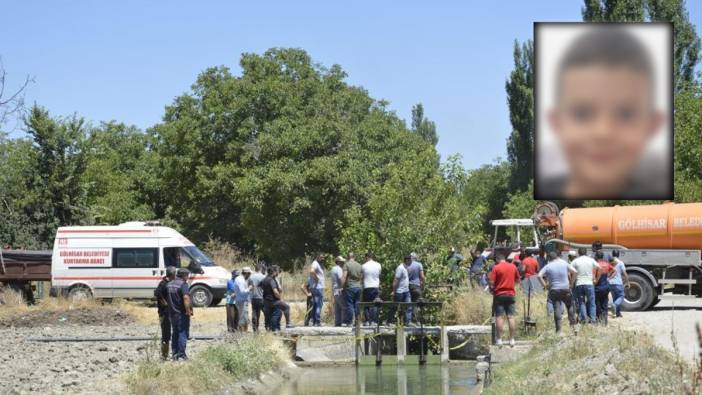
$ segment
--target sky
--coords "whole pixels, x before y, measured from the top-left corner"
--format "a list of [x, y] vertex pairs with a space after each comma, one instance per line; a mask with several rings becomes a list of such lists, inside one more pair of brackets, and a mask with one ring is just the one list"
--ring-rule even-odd
[[[439, 136], [437, 148], [443, 158], [460, 153], [467, 168], [475, 168], [506, 156], [505, 143], [511, 129], [504, 85], [513, 65], [512, 51], [514, 40], [524, 41], [532, 37], [533, 21], [580, 21], [582, 1], [483, 1], [397, 2], [383, 1], [328, 2], [140, 1], [23, 1], [4, 3], [0, 17], [0, 55], [7, 73], [8, 90], [14, 88], [28, 75], [35, 79], [26, 92], [26, 102], [39, 104], [58, 117], [77, 114], [94, 123], [114, 120], [145, 129], [160, 121], [165, 107], [177, 96], [187, 92], [199, 73], [210, 66], [226, 65], [239, 75], [239, 56], [245, 52], [261, 53], [272, 47], [292, 47], [305, 49], [315, 61], [327, 67], [337, 63], [348, 73], [348, 83], [364, 87], [374, 99], [385, 99], [399, 116], [409, 121], [412, 105], [422, 102], [426, 116], [436, 123]], [[687, 1], [691, 20], [697, 27], [702, 26], [702, 2]], [[20, 137], [23, 131], [15, 129], [10, 136]]]

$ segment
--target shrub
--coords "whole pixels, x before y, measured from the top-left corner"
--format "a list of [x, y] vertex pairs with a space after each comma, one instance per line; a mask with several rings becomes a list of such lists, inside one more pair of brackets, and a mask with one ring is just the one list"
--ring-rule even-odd
[[280, 339], [269, 335], [244, 336], [229, 338], [227, 342], [210, 346], [198, 354], [187, 363], [163, 362], [148, 359], [137, 366], [136, 370], [127, 377], [126, 381], [130, 392], [136, 394], [167, 394], [218, 393], [232, 387], [237, 380], [255, 377], [259, 374], [281, 365], [291, 357]]

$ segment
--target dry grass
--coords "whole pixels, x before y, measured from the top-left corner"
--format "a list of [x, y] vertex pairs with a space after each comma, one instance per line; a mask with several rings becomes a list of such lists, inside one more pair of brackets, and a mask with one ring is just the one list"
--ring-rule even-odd
[[[148, 325], [152, 325], [158, 324], [158, 317], [156, 308], [152, 304], [136, 301], [130, 301], [119, 299], [112, 302], [116, 306], [140, 323]], [[197, 322], [220, 322], [224, 325], [226, 321], [226, 310], [223, 305], [214, 307], [197, 308], [194, 310], [193, 320]]]
[[257, 260], [254, 256], [249, 255], [238, 248], [235, 245], [217, 240], [210, 239], [203, 247], [204, 252], [217, 264], [229, 270], [232, 270], [236, 268], [241, 268], [245, 266], [249, 266], [255, 268]]
[[280, 366], [291, 358], [289, 352], [280, 338], [265, 334], [263, 335], [247, 335], [230, 338], [226, 343], [221, 343], [211, 346], [199, 353], [187, 363], [169, 362], [161, 362], [154, 358], [149, 359], [139, 365], [126, 379], [129, 392], [133, 394], [179, 394], [208, 393], [239, 393], [235, 387], [237, 380], [257, 377], [259, 374]]
[[454, 296], [449, 297], [445, 304], [442, 311], [445, 324], [449, 325], [468, 324], [477, 324], [475, 325], [489, 324], [491, 314], [492, 296], [488, 293], [481, 290], [468, 289], [455, 294]]
[[493, 383], [486, 389], [485, 394], [521, 393], [560, 394], [566, 393], [587, 394], [637, 393], [700, 393], [700, 388], [694, 388], [692, 381], [693, 369], [670, 352], [659, 347], [647, 333], [624, 330], [611, 326], [607, 327], [590, 325], [585, 327], [578, 335], [556, 335], [550, 332], [541, 336], [532, 350], [516, 361], [496, 366]]
[[24, 314], [32, 312], [56, 312], [80, 309], [99, 309], [102, 304], [94, 299], [79, 299], [75, 300], [63, 297], [50, 297], [37, 300], [36, 305], [28, 305], [22, 298], [19, 292], [9, 289], [0, 287], [0, 319], [6, 319], [19, 314]]
[[[489, 325], [492, 312], [492, 295], [480, 289], [466, 288], [455, 293], [447, 298], [442, 311], [445, 325]], [[537, 329], [535, 333], [530, 333], [529, 338], [545, 331], [555, 331], [553, 317], [547, 314], [546, 305], [546, 298], [544, 294], [532, 295], [531, 302], [530, 317], [537, 322]], [[518, 286], [516, 298], [516, 318], [518, 327], [523, 332], [523, 321], [527, 298]], [[563, 317], [563, 322], [567, 327], [567, 316]], [[527, 334], [521, 333], [522, 338]]]

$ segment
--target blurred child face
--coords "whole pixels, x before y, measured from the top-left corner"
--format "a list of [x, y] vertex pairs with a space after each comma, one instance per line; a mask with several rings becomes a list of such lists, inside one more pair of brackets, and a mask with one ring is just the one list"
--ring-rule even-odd
[[[661, 115], [653, 110], [653, 98], [652, 83], [645, 74], [627, 66], [595, 65], [576, 66], [565, 70], [561, 77], [557, 107], [551, 114], [552, 126], [570, 168], [569, 176], [590, 186], [597, 185], [613, 188], [625, 187], [649, 141], [661, 124]], [[605, 193], [612, 191], [594, 191]]]

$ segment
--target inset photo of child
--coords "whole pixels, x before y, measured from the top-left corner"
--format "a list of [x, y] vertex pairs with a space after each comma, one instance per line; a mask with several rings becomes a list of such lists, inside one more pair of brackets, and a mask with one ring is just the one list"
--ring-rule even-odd
[[534, 24], [535, 50], [535, 173], [534, 198], [539, 200], [608, 199], [673, 199], [672, 36], [672, 23], [542, 23]]

